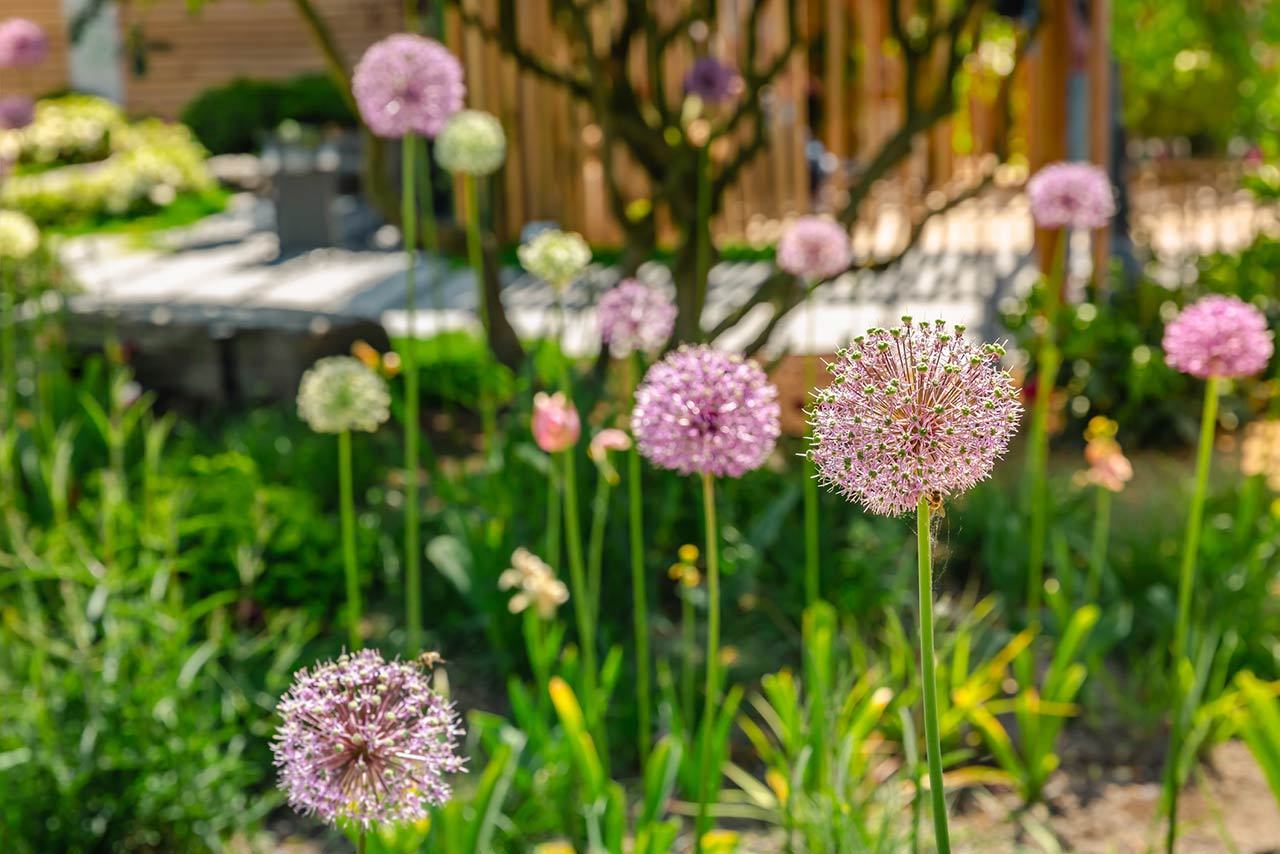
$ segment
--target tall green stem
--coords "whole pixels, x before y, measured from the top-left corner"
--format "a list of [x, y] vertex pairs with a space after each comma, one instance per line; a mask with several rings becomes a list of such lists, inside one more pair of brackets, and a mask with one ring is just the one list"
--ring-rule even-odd
[[563, 503], [557, 472], [552, 468], [548, 473], [548, 504], [545, 560], [553, 567], [561, 566], [560, 560], [561, 550], [561, 520]]
[[342, 543], [347, 604], [347, 615], [350, 649], [354, 651], [361, 648], [360, 622], [361, 618], [361, 597], [359, 585], [355, 538], [355, 518], [352, 476], [352, 448], [350, 431], [344, 430], [338, 434], [339, 464], [339, 481]]
[[712, 769], [712, 723], [718, 703], [719, 678], [720, 592], [718, 545], [718, 526], [716, 517], [714, 477], [710, 473], [702, 472], [702, 484], [707, 558], [708, 602], [708, 615], [706, 649], [706, 673], [704, 707], [700, 730], [699, 801], [695, 828], [697, 851], [703, 851], [702, 840], [708, 829], [708, 809], [713, 787], [713, 772], [718, 778], [718, 769]]
[[1173, 668], [1176, 697], [1168, 754], [1166, 760], [1165, 794], [1169, 816], [1166, 840], [1166, 854], [1173, 854], [1177, 835], [1177, 815], [1179, 788], [1178, 763], [1182, 740], [1187, 698], [1181, 679], [1183, 660], [1191, 654], [1187, 648], [1191, 614], [1191, 599], [1195, 581], [1197, 562], [1216, 423], [1221, 379], [1215, 376], [1207, 379], [1202, 413], [1195, 478], [1179, 572], [1178, 608], [1173, 647]]
[[366, 854], [367, 848], [367, 834], [365, 830], [361, 829], [358, 833], [357, 842], [357, 854]]
[[601, 578], [604, 535], [606, 526], [611, 488], [606, 476], [601, 472], [597, 481], [592, 507], [592, 520], [588, 544], [587, 563], [587, 579], [593, 625], [599, 625], [601, 593]]
[[[575, 458], [576, 448], [571, 447], [561, 453], [563, 483], [565, 534], [575, 615], [582, 656], [584, 710], [593, 733], [600, 734], [601, 730], [597, 714], [595, 638], [585, 574], [579, 518]], [[597, 740], [597, 746], [603, 745], [603, 740]]]
[[[697, 220], [695, 236], [695, 282], [698, 292], [697, 308], [700, 313], [705, 305], [709, 286], [710, 257], [711, 253], [710, 238], [711, 193], [710, 180], [710, 163], [708, 146], [704, 145], [698, 149], [696, 161], [696, 172], [697, 189], [696, 200]], [[697, 327], [699, 340], [702, 335], [700, 322]]]
[[1048, 445], [1048, 426], [1051, 398], [1061, 358], [1056, 341], [1058, 311], [1065, 282], [1065, 262], [1069, 233], [1054, 232], [1057, 243], [1049, 276], [1044, 281], [1043, 329], [1037, 356], [1037, 380], [1027, 447], [1027, 469], [1030, 486], [1030, 511], [1027, 602], [1029, 619], [1032, 626], [1039, 626], [1049, 499], [1047, 483]]
[[1086, 602], [1095, 603], [1100, 595], [1102, 573], [1105, 565], [1109, 534], [1111, 511], [1111, 490], [1101, 486], [1096, 486], [1095, 507], [1095, 514], [1090, 556], [1089, 572], [1086, 584], [1085, 597]]
[[466, 210], [466, 231], [469, 261], [476, 280], [478, 308], [484, 334], [483, 350], [485, 362], [484, 378], [479, 391], [479, 399], [485, 448], [486, 452], [492, 449], [496, 430], [494, 404], [487, 382], [491, 378], [493, 362], [489, 355], [490, 323], [485, 288], [483, 251], [481, 235], [478, 195], [474, 176], [464, 173], [462, 177]]
[[[650, 659], [643, 535], [643, 500], [641, 459], [633, 438], [632, 446], [628, 453], [629, 524], [633, 604], [633, 614], [636, 655], [636, 680], [638, 711], [638, 752], [641, 768], [646, 766], [651, 742]], [[639, 355], [633, 355], [625, 361], [628, 401], [634, 397], [635, 361]]]
[[406, 410], [404, 427], [406, 492], [405, 505], [405, 584], [407, 635], [407, 648], [410, 655], [418, 654], [422, 646], [422, 590], [419, 519], [420, 508], [419, 487], [419, 446], [420, 426], [419, 375], [417, 363], [416, 286], [416, 240], [418, 232], [415, 198], [415, 166], [417, 162], [418, 138], [408, 134], [402, 141], [402, 229], [406, 258], [405, 291], [405, 313], [408, 330], [407, 341], [402, 355]]
[[17, 397], [16, 344], [17, 306], [15, 276], [11, 267], [0, 260], [0, 300], [3, 310], [0, 320], [0, 360], [3, 364], [3, 404], [5, 433], [10, 433], [16, 422]]
[[950, 846], [940, 745], [933, 624], [930, 510], [927, 497], [920, 497], [918, 505], [918, 564], [921, 658], [921, 681], [923, 688], [926, 747], [936, 844], [939, 854], [949, 854]]

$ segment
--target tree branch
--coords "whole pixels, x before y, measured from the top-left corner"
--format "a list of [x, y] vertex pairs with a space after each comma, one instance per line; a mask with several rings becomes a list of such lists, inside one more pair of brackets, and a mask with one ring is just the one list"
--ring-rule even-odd
[[497, 45], [523, 69], [544, 80], [564, 87], [577, 97], [587, 100], [591, 95], [586, 81], [568, 71], [554, 67], [519, 45], [514, 20], [509, 20], [508, 15], [512, 11], [506, 3], [502, 5], [502, 20], [498, 26], [490, 26], [477, 14], [466, 9], [463, 0], [456, 0], [456, 7], [461, 21], [481, 34], [484, 39]]

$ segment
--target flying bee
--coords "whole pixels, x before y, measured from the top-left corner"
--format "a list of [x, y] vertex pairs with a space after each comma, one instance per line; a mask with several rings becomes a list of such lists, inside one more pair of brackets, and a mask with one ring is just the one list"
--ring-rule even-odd
[[415, 660], [417, 665], [428, 670], [433, 670], [438, 665], [446, 663], [444, 658], [436, 651], [427, 651], [420, 654]]

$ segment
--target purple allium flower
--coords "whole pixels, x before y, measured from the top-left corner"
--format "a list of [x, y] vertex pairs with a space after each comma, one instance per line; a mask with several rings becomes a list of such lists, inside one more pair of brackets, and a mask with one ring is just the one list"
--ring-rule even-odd
[[820, 480], [875, 513], [894, 516], [914, 511], [921, 496], [949, 496], [966, 490], [987, 477], [1018, 426], [1021, 408], [1014, 381], [998, 364], [1005, 351], [999, 344], [980, 345], [965, 338], [962, 325], [949, 332], [943, 320], [918, 325], [903, 317], [903, 326], [887, 330], [874, 327], [855, 339], [828, 368], [835, 378], [831, 384], [816, 393], [812, 416], [812, 454]]
[[1165, 329], [1162, 345], [1167, 363], [1176, 370], [1204, 379], [1211, 377], [1242, 377], [1257, 374], [1265, 369], [1274, 352], [1273, 333], [1268, 329], [1266, 318], [1258, 308], [1234, 296], [1212, 295], [1203, 298], [1184, 309]]
[[31, 124], [34, 119], [34, 103], [30, 98], [20, 95], [0, 97], [0, 130], [18, 130], [26, 127]]
[[1105, 171], [1093, 164], [1081, 162], [1058, 162], [1043, 167], [1027, 181], [1027, 191], [1032, 214], [1037, 226], [1047, 229], [1096, 229], [1105, 226], [1115, 213], [1115, 205], [1112, 187]]
[[37, 24], [27, 19], [14, 17], [0, 23], [0, 68], [11, 67], [27, 67], [37, 65], [45, 59], [49, 51], [49, 42], [43, 29]]
[[366, 828], [375, 823], [422, 820], [428, 813], [428, 807], [445, 803], [452, 794], [444, 775], [463, 770], [464, 760], [454, 752], [463, 729], [451, 705], [432, 690], [420, 666], [400, 661], [386, 662], [377, 650], [363, 650], [297, 673], [291, 689], [282, 697], [278, 709], [283, 721], [271, 746], [280, 774], [280, 783], [293, 809], [335, 825], [342, 818]]
[[352, 90], [362, 116], [369, 128], [379, 136], [396, 138], [414, 132], [433, 139], [449, 118], [461, 109], [466, 91], [461, 64], [449, 50], [437, 41], [417, 35], [402, 33], [385, 38], [370, 46], [356, 66], [352, 81]]
[[609, 347], [613, 358], [626, 358], [634, 352], [655, 352], [664, 345], [671, 336], [677, 314], [677, 308], [663, 293], [632, 278], [626, 278], [600, 297], [597, 309], [602, 339]]
[[852, 262], [852, 248], [848, 231], [832, 219], [816, 216], [805, 216], [794, 221], [783, 235], [777, 246], [776, 261], [782, 270], [813, 282], [821, 281], [832, 278], [846, 271]]
[[780, 433], [777, 391], [759, 366], [738, 356], [707, 346], [683, 346], [651, 366], [636, 392], [631, 424], [639, 452], [656, 466], [689, 474], [696, 472], [736, 478], [762, 465], [774, 448]]
[[684, 79], [685, 94], [696, 96], [708, 104], [716, 104], [726, 101], [735, 96], [742, 90], [742, 81], [738, 71], [731, 66], [711, 56], [701, 56], [696, 60]]

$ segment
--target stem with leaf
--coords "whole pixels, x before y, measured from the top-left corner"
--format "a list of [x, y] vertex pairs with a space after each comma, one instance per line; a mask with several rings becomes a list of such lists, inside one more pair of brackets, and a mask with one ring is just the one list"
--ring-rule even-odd
[[[576, 448], [571, 447], [561, 453], [564, 503], [565, 543], [569, 565], [575, 616], [581, 649], [583, 706], [591, 729], [598, 735], [602, 735], [597, 713], [595, 636], [585, 575], [578, 507], [575, 458]], [[603, 739], [598, 737], [597, 746], [603, 745]]]
[[921, 680], [923, 691], [926, 747], [936, 844], [939, 854], [949, 854], [950, 847], [940, 743], [933, 627], [933, 620], [930, 509], [927, 496], [919, 499], [917, 510], [918, 522], [918, 567], [921, 655]]
[[1179, 787], [1178, 762], [1186, 715], [1187, 692], [1183, 690], [1184, 661], [1189, 657], [1188, 642], [1191, 614], [1191, 599], [1194, 586], [1212, 453], [1222, 378], [1213, 375], [1207, 380], [1203, 405], [1195, 477], [1179, 573], [1178, 608], [1173, 647], [1174, 682], [1177, 699], [1174, 705], [1174, 716], [1166, 762], [1165, 795], [1169, 817], [1166, 841], [1166, 852], [1173, 854], [1177, 833], [1177, 814]]

